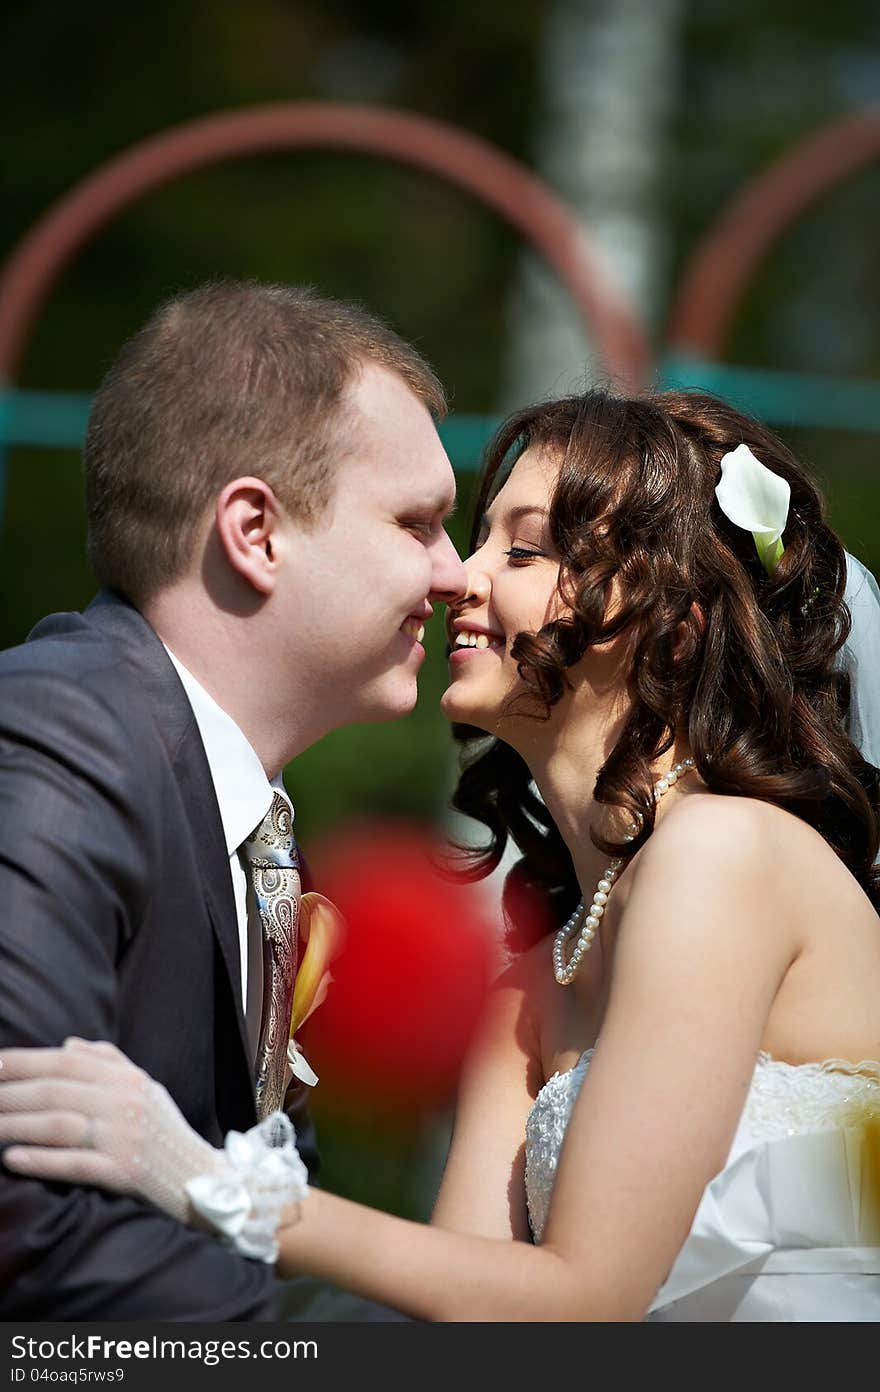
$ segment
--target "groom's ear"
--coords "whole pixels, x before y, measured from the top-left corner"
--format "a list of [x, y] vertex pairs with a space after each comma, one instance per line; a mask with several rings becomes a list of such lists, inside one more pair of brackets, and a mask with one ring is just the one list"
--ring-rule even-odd
[[262, 595], [272, 593], [277, 577], [277, 566], [273, 540], [281, 518], [281, 507], [272, 489], [258, 477], [243, 477], [228, 483], [217, 498], [215, 513], [216, 531], [227, 562], [237, 574]]

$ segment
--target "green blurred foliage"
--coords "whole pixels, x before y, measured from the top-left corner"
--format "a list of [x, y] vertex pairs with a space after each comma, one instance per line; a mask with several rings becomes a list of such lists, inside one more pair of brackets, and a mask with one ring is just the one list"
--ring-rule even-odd
[[[7, 252], [52, 203], [104, 161], [175, 124], [222, 110], [278, 101], [333, 100], [379, 103], [449, 121], [529, 163], [540, 109], [540, 50], [548, 0], [422, 0], [252, 0], [246, 7], [231, 0], [156, 0], [148, 7], [95, 3], [81, 10], [47, 0], [13, 0], [6, 10], [5, 123], [0, 249]], [[158, 190], [128, 210], [82, 251], [52, 291], [27, 345], [18, 380], [31, 387], [91, 391], [119, 346], [166, 293], [216, 275], [309, 282], [328, 294], [364, 300], [431, 357], [459, 411], [492, 412], [499, 398], [506, 342], [506, 298], [516, 272], [518, 243], [513, 232], [474, 201], [426, 175], [371, 158], [311, 151], [232, 161]], [[684, 7], [682, 85], [662, 210], [676, 251], [669, 292], [713, 219], [749, 178], [819, 124], [876, 98], [880, 87], [880, 13], [872, 0], [812, 8], [789, 0], [692, 0]], [[873, 376], [880, 365], [880, 287], [875, 249], [880, 171], [868, 171], [821, 202], [773, 251], [742, 304], [727, 356], [736, 363]], [[434, 619], [417, 712], [396, 724], [342, 730], [302, 757], [287, 773], [303, 841], [354, 814], [440, 816], [453, 779], [448, 734], [435, 710], [445, 671], [442, 631]], [[0, 646], [20, 641], [42, 613], [85, 605], [93, 589], [84, 558], [84, 526], [78, 466], [72, 452], [11, 450], [5, 527], [0, 548]], [[880, 570], [880, 481], [877, 438], [794, 428], [782, 431], [825, 484], [833, 520], [852, 549]], [[385, 1144], [382, 1118], [324, 1117], [328, 1183], [402, 1211], [421, 1212], [426, 1199], [406, 1180], [421, 1142], [414, 1134]], [[467, 496], [453, 534], [464, 543]]]

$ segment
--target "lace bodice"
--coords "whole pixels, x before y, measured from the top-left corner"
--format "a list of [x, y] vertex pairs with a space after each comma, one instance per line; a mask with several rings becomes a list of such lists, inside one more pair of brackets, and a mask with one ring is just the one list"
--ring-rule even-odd
[[[854, 1064], [838, 1060], [798, 1065], [789, 1064], [760, 1053], [727, 1164], [758, 1143], [840, 1127], [872, 1116], [880, 1123], [880, 1064], [870, 1061]], [[589, 1048], [572, 1070], [554, 1074], [539, 1092], [528, 1118], [526, 1132], [526, 1190], [531, 1227], [536, 1241], [541, 1240], [554, 1184], [559, 1153], [570, 1116], [594, 1052]]]

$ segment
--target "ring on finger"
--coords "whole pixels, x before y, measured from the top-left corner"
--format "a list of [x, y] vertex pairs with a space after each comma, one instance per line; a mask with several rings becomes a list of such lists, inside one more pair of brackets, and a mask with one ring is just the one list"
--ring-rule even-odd
[[94, 1149], [96, 1144], [97, 1117], [88, 1117], [86, 1124], [86, 1129], [79, 1147], [82, 1149]]

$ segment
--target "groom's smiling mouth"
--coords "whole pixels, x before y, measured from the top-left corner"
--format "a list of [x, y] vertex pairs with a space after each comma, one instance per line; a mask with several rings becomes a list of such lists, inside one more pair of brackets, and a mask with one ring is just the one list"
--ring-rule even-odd
[[411, 613], [400, 626], [400, 630], [416, 643], [422, 644], [425, 633], [425, 623], [433, 616], [433, 609], [429, 602], [425, 601], [422, 608], [417, 612]]

